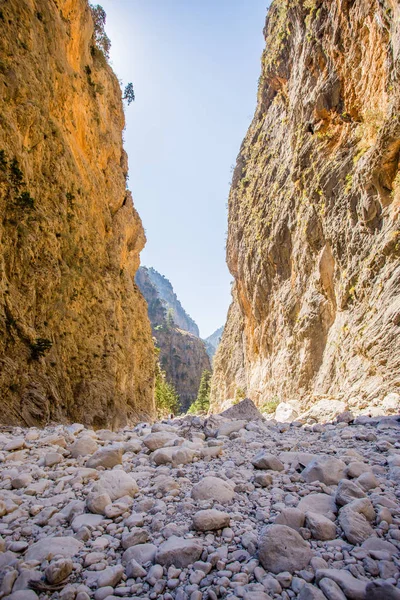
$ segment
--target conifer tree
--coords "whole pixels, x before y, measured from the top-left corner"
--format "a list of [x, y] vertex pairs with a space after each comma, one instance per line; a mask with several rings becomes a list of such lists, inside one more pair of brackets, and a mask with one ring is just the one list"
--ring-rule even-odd
[[188, 412], [192, 414], [199, 412], [207, 412], [209, 408], [210, 400], [210, 395], [211, 373], [209, 370], [204, 370], [201, 377], [197, 398], [193, 404], [190, 407]]

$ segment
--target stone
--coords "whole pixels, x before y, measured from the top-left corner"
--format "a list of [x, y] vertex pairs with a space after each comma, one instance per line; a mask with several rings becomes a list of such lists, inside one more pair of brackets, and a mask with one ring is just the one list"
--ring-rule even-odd
[[327, 599], [328, 600], [346, 600], [346, 597], [341, 589], [337, 583], [332, 579], [324, 578], [319, 581], [319, 586]]
[[85, 513], [78, 516], [73, 519], [71, 526], [74, 532], [77, 532], [80, 528], [84, 527], [95, 528], [102, 523], [103, 519], [103, 515], [89, 513]]
[[318, 513], [310, 512], [305, 513], [306, 521], [306, 525], [310, 530], [313, 538], [319, 540], [330, 540], [335, 539], [336, 535], [336, 527], [334, 523], [328, 518]]
[[126, 495], [134, 496], [139, 492], [139, 488], [135, 480], [131, 476], [121, 469], [117, 469], [110, 471], [106, 471], [95, 485], [95, 490], [97, 491], [106, 492], [110, 497], [112, 502]]
[[158, 549], [155, 558], [156, 563], [165, 566], [169, 566], [173, 565], [178, 568], [185, 568], [199, 560], [203, 549], [201, 541], [196, 539], [186, 539], [175, 536], [171, 536], [168, 540], [162, 543]]
[[255, 474], [254, 479], [254, 483], [262, 487], [267, 487], [271, 485], [273, 481], [272, 475], [268, 473], [260, 472]]
[[115, 565], [117, 566], [108, 567], [102, 571], [99, 572], [97, 579], [97, 585], [99, 588], [108, 586], [115, 587], [121, 580], [124, 574], [124, 569], [122, 565]]
[[308, 511], [321, 514], [330, 519], [334, 521], [336, 517], [337, 509], [334, 497], [327, 494], [321, 493], [316, 494], [309, 494], [302, 498], [296, 508], [304, 513]]
[[344, 479], [339, 482], [335, 496], [335, 501], [338, 506], [343, 506], [353, 501], [354, 499], [367, 497], [362, 488], [352, 481]]
[[376, 552], [383, 552], [387, 553], [392, 556], [396, 555], [399, 552], [395, 545], [385, 540], [375, 537], [370, 537], [362, 543], [361, 547], [369, 552], [371, 551]]
[[93, 492], [87, 495], [86, 503], [87, 509], [92, 513], [105, 515], [105, 510], [107, 506], [111, 505], [111, 499], [108, 493], [104, 492], [97, 493]]
[[157, 551], [157, 547], [153, 544], [148, 543], [144, 544], [140, 544], [129, 548], [123, 553], [122, 559], [123, 563], [127, 563], [132, 560], [134, 560], [140, 565], [146, 564], [148, 562], [153, 562]]
[[326, 596], [322, 592], [321, 590], [314, 586], [310, 584], [305, 584], [300, 591], [298, 596], [298, 600], [326, 600]]
[[382, 408], [386, 414], [400, 414], [400, 394], [393, 392], [388, 394], [383, 398], [382, 403]]
[[11, 480], [11, 485], [13, 489], [21, 489], [27, 486], [31, 483], [33, 479], [31, 475], [28, 473], [24, 473], [16, 477]]
[[88, 436], [82, 436], [75, 441], [69, 448], [70, 453], [73, 458], [77, 458], [81, 456], [85, 456], [93, 454], [98, 449], [98, 445], [96, 441], [92, 437]]
[[45, 574], [47, 581], [51, 584], [57, 584], [66, 579], [72, 572], [73, 568], [73, 564], [72, 560], [67, 558], [63, 558], [55, 561], [50, 564], [45, 570]]
[[374, 472], [366, 472], [362, 474], [356, 479], [357, 486], [358, 484], [365, 492], [375, 488], [379, 486], [379, 483], [376, 477], [373, 473]]
[[400, 589], [389, 583], [383, 581], [379, 582], [377, 581], [375, 582], [371, 582], [367, 584], [365, 600], [400, 600]]
[[339, 513], [338, 522], [342, 529], [347, 540], [352, 544], [360, 544], [366, 540], [374, 534], [374, 532], [365, 515], [357, 510], [352, 502], [341, 509]]
[[146, 436], [143, 440], [144, 445], [152, 452], [157, 450], [166, 446], [173, 446], [178, 437], [176, 434], [165, 431], [159, 431], [161, 432], [152, 433]]
[[128, 532], [122, 535], [122, 546], [125, 550], [130, 547], [140, 544], [145, 544], [149, 540], [149, 536], [148, 532], [144, 529], [135, 527]]
[[44, 560], [49, 560], [53, 557], [59, 555], [65, 558], [71, 558], [79, 553], [79, 552], [83, 546], [82, 542], [70, 536], [66, 536], [62, 537], [46, 537], [40, 540], [28, 548], [25, 556], [25, 560], [42, 562]]
[[259, 548], [259, 559], [263, 567], [268, 571], [277, 574], [283, 571], [288, 571], [292, 573], [306, 568], [310, 562], [312, 554], [309, 544], [294, 530], [284, 525], [277, 525], [273, 524], [266, 527], [261, 533], [258, 544]]
[[324, 578], [332, 579], [341, 589], [344, 593], [347, 599], [352, 600], [365, 600], [366, 592], [367, 582], [356, 578], [347, 571], [343, 569], [318, 569], [315, 575], [317, 583]]
[[62, 455], [56, 452], [50, 452], [45, 455], [44, 459], [44, 463], [46, 467], [51, 467], [61, 463], [63, 459]]
[[230, 518], [229, 514], [218, 510], [212, 509], [198, 511], [194, 516], [193, 521], [194, 529], [201, 531], [210, 531], [215, 530], [222, 529], [229, 526], [230, 522]]
[[255, 468], [259, 469], [277, 471], [283, 471], [285, 467], [283, 463], [275, 456], [271, 454], [262, 451], [253, 458], [252, 463]]
[[245, 427], [248, 421], [244, 420], [238, 420], [234, 419], [236, 420], [226, 421], [220, 423], [217, 433], [217, 437], [224, 436], [228, 436], [232, 433], [239, 431]]
[[286, 508], [282, 509], [275, 519], [274, 523], [287, 526], [298, 531], [304, 526], [305, 520], [305, 513], [301, 510], [297, 508]]
[[277, 405], [274, 417], [279, 422], [285, 423], [290, 422], [296, 421], [299, 416], [299, 414], [291, 404], [282, 402]]
[[136, 560], [132, 559], [127, 563], [125, 571], [128, 578], [135, 578], [139, 577], [142, 578], [146, 576], [147, 572]]
[[230, 503], [233, 499], [235, 494], [234, 490], [229, 483], [219, 478], [213, 476], [209, 476], [202, 479], [196, 484], [193, 486], [191, 494], [192, 498], [197, 501], [208, 500], [213, 500], [222, 504]]
[[344, 462], [336, 458], [329, 456], [320, 456], [309, 463], [306, 468], [302, 471], [302, 475], [307, 483], [311, 483], [314, 481], [319, 481], [327, 485], [336, 485], [344, 477], [346, 466]]
[[108, 448], [102, 448], [96, 451], [86, 462], [86, 466], [89, 468], [98, 468], [99, 466], [103, 467], [107, 469], [111, 469], [115, 466], [122, 464], [122, 454], [123, 456], [122, 448], [116, 447], [110, 447]]
[[258, 420], [262, 420], [263, 418], [262, 414], [257, 408], [251, 399], [245, 397], [245, 399], [232, 406], [224, 411], [220, 413], [220, 416], [230, 419], [242, 419], [248, 421]]
[[354, 462], [349, 463], [347, 467], [345, 472], [347, 477], [352, 478], [350, 479], [356, 478], [365, 473], [371, 473], [371, 467], [368, 465], [362, 462], [358, 461], [354, 461]]
[[34, 591], [30, 590], [18, 590], [20, 591], [13, 592], [11, 595], [7, 596], [7, 600], [39, 600], [38, 596]]

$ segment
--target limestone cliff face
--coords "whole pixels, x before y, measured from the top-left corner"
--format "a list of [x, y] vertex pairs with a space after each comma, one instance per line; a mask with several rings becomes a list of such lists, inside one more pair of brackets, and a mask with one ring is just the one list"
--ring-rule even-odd
[[[179, 395], [179, 399], [182, 410], [186, 411], [197, 396], [201, 377], [204, 370], [211, 370], [210, 360], [207, 354], [204, 341], [189, 331], [182, 329], [178, 323], [182, 323], [182, 315], [187, 315], [176, 296], [169, 281], [152, 268], [140, 267], [136, 276], [136, 281], [148, 304], [148, 312], [157, 346], [160, 350], [159, 358], [161, 367], [165, 372], [167, 381], [173, 384]], [[173, 311], [171, 320], [168, 315], [171, 305], [165, 298], [165, 282], [167, 282], [169, 291], [168, 298], [175, 297], [174, 306], [180, 306], [179, 311]], [[198, 329], [191, 317], [188, 326], [193, 330], [193, 325]]]
[[281, 400], [302, 399], [325, 394], [342, 396], [351, 401], [357, 396], [368, 400], [400, 387], [400, 181], [399, 162], [400, 140], [400, 6], [393, 0], [307, 0], [303, 1], [275, 0], [270, 9], [265, 27], [266, 47], [263, 56], [256, 112], [237, 159], [229, 201], [228, 264], [235, 281], [229, 319], [214, 363], [213, 400], [215, 409], [241, 386], [259, 404], [275, 396]]
[[8, 0], [1, 5], [0, 18], [0, 208], [0, 421], [10, 423], [38, 424], [54, 420], [74, 420], [94, 426], [110, 426], [152, 415], [154, 361], [150, 326], [144, 300], [133, 281], [145, 239], [140, 219], [133, 206], [130, 193], [126, 190], [127, 158], [122, 145], [124, 117], [118, 81], [93, 41], [93, 24], [87, 0]]
[[211, 361], [215, 354], [221, 339], [224, 330], [223, 326], [214, 331], [211, 335], [204, 339], [205, 344], [207, 353]]

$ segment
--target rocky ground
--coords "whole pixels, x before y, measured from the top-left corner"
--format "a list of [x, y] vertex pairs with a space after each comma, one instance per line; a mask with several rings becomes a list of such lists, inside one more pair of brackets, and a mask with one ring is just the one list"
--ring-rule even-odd
[[191, 416], [150, 425], [145, 423], [116, 432], [86, 430], [81, 424], [48, 426], [44, 429], [2, 428], [0, 435], [0, 568], [1, 576], [0, 597], [15, 600], [57, 599], [68, 600], [107, 600], [143, 598], [167, 600], [194, 600], [224, 598], [252, 600], [288, 599], [311, 600], [392, 600], [400, 598], [400, 454], [399, 421], [394, 417], [352, 417], [351, 413], [342, 413], [334, 424], [279, 423], [258, 418], [255, 412], [242, 419]]

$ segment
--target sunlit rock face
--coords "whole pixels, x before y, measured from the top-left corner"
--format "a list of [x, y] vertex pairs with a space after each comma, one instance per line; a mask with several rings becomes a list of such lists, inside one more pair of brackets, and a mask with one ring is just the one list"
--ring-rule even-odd
[[213, 408], [234, 397], [239, 387], [259, 405], [274, 396], [283, 401], [327, 395], [361, 399], [365, 403], [398, 389], [400, 382], [400, 347], [398, 342], [400, 319], [400, 185], [399, 162], [400, 140], [400, 108], [399, 61], [400, 51], [399, 4], [393, 0], [376, 3], [371, 0], [304, 2], [274, 0], [265, 25], [266, 48], [263, 55], [256, 113], [239, 152], [229, 200], [228, 265], [235, 280], [232, 303], [222, 341], [214, 361]]
[[34, 3], [10, 0], [1, 6], [0, 67], [1, 104], [0, 127], [0, 291], [0, 418], [2, 422], [33, 425], [54, 420], [74, 420], [93, 426], [114, 426], [153, 415], [154, 355], [146, 304], [134, 282], [134, 277], [145, 238], [141, 222], [126, 188], [127, 158], [122, 145], [124, 118], [120, 89], [117, 79], [93, 41], [93, 23], [87, 0], [38, 0]]

